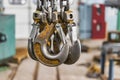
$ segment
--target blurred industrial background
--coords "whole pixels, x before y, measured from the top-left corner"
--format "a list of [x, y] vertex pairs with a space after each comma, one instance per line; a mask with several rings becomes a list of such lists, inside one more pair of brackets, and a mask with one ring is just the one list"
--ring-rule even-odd
[[70, 65], [67, 65], [63, 64], [57, 67], [49, 67], [42, 64], [38, 61], [36, 61], [32, 60], [28, 54], [28, 39], [30, 35], [32, 29], [32, 25], [34, 21], [33, 18], [33, 12], [36, 10], [37, 0], [0, 0], [0, 80], [120, 80], [120, 0], [69, 0], [70, 4], [70, 8], [73, 12], [74, 20], [77, 26], [78, 27], [73, 29], [74, 34], [73, 32], [74, 37], [77, 35], [81, 43], [81, 51], [79, 60], [74, 64]]

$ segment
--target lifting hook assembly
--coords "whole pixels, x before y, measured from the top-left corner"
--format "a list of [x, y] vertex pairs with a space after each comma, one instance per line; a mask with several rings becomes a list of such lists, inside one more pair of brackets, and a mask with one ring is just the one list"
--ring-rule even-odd
[[[81, 51], [81, 46], [80, 41], [77, 36], [73, 36], [73, 28], [76, 27], [73, 16], [73, 12], [69, 9], [69, 0], [37, 0], [37, 6], [36, 10], [33, 14], [33, 17], [34, 23], [32, 24], [33, 28], [32, 28], [30, 36], [28, 40], [28, 52], [30, 57], [34, 60], [38, 61], [43, 64], [47, 66], [53, 67], [58, 66], [64, 63], [65, 64], [69, 64], [67, 65], [73, 64], [79, 59]], [[67, 2], [66, 3], [66, 4], [63, 3]], [[60, 6], [58, 7], [58, 4]], [[75, 39], [73, 38], [76, 37]]]

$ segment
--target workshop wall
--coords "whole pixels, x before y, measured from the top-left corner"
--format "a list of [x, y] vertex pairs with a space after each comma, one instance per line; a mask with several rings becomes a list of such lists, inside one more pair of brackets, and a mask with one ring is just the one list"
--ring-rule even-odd
[[[29, 36], [31, 29], [32, 26], [31, 25], [33, 21], [32, 18], [32, 14], [34, 11], [36, 7], [35, 3], [34, 5], [34, 0], [26, 0], [26, 3], [22, 5], [11, 5], [8, 1], [10, 0], [4, 0], [5, 12], [3, 13], [8, 14], [15, 14], [16, 20], [16, 39], [27, 39]], [[71, 8], [72, 8], [75, 15], [74, 18], [75, 16], [75, 22], [78, 23], [78, 9], [76, 4], [78, 4], [78, 0], [74, 0], [74, 2], [70, 5], [72, 5]], [[76, 29], [74, 29], [75, 31], [76, 33]], [[75, 33], [74, 35], [76, 35]]]
[[5, 12], [5, 14], [15, 14], [16, 20], [16, 38], [27, 38], [28, 37], [29, 25], [30, 24], [29, 19], [30, 19], [29, 12], [29, 6], [28, 1], [30, 0], [28, 0], [26, 4], [22, 5], [13, 5], [8, 2], [8, 0], [4, 0]]
[[81, 0], [81, 2], [91, 5], [92, 4], [100, 3], [101, 4], [105, 2], [105, 0]]
[[106, 9], [105, 15], [106, 19], [105, 17], [107, 24], [107, 30], [110, 31], [116, 31], [117, 29], [117, 17], [118, 9], [109, 7], [106, 7], [105, 11]]
[[[94, 14], [90, 16], [90, 12], [91, 11], [86, 10], [86, 12], [83, 12], [85, 11], [85, 6], [90, 6], [91, 8], [93, 4], [103, 4], [103, 5], [105, 9], [103, 9], [101, 8], [102, 11], [104, 11], [104, 16], [105, 20], [101, 20], [101, 21], [105, 21], [100, 25], [104, 25], [104, 28], [100, 29], [104, 31], [103, 32], [99, 31], [100, 33], [104, 33], [104, 35], [102, 34], [100, 35], [105, 37], [101, 39], [104, 39], [108, 36], [106, 36], [109, 31], [118, 31], [120, 30], [119, 27], [119, 13], [118, 9], [113, 7], [109, 7], [104, 5], [105, 1], [106, 0], [82, 0], [82, 1], [79, 7], [80, 8], [79, 11], [80, 11], [79, 14], [80, 18], [79, 21], [80, 19], [79, 24], [80, 24], [79, 26], [80, 30], [79, 28], [80, 32], [79, 31], [80, 36], [80, 39], [92, 39], [87, 36], [90, 36], [90, 34], [88, 34], [89, 32], [93, 34], [92, 35], [96, 35], [96, 37], [98, 37], [98, 33], [96, 33], [96, 31], [93, 33], [94, 30], [98, 29], [96, 28], [98, 27], [99, 30], [99, 26], [98, 26], [94, 27], [93, 26], [92, 24], [92, 30], [91, 28], [92, 32], [90, 32], [90, 28], [88, 31], [88, 27], [91, 27], [87, 25], [90, 25], [89, 22], [91, 20], [90, 17], [88, 21], [87, 17], [88, 19], [88, 15], [89, 17], [94, 16], [95, 16]], [[83, 4], [85, 5], [83, 10], [84, 10], [84, 11], [81, 10], [83, 9], [81, 8]], [[92, 13], [96, 13], [96, 11], [94, 12], [92, 8]], [[84, 15], [84, 16], [82, 15], [83, 13]], [[99, 22], [100, 20], [100, 19], [98, 20]], [[94, 17], [93, 19], [95, 19]], [[82, 33], [84, 32], [84, 34]], [[96, 39], [95, 37], [94, 39]], [[84, 31], [83, 30], [84, 28]], [[93, 37], [92, 38], [93, 40]]]

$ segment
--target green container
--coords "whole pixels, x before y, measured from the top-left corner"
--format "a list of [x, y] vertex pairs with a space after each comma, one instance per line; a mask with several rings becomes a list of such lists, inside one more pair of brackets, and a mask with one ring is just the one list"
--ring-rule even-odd
[[117, 25], [117, 30], [120, 31], [120, 9], [118, 12], [118, 16]]
[[6, 42], [0, 43], [0, 63], [3, 61], [8, 59], [15, 55], [16, 51], [15, 40], [15, 16], [13, 15], [4, 15], [0, 14], [0, 33], [1, 33], [5, 34], [7, 39]]

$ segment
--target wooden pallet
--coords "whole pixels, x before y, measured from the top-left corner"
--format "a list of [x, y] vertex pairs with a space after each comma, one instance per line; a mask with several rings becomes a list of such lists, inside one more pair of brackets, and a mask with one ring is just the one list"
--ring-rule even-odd
[[[105, 75], [101, 75], [100, 78], [102, 80], [108, 80], [108, 79]], [[116, 80], [120, 80], [120, 79], [113, 79]]]
[[84, 77], [84, 78], [80, 76], [81, 74], [84, 75], [85, 71], [83, 74], [83, 71], [75, 65], [72, 65], [68, 67], [68, 65], [62, 65], [62, 66], [55, 68], [57, 67], [48, 67], [41, 64], [30, 59], [26, 59], [24, 60], [23, 60], [21, 64], [14, 65], [13, 63], [10, 68], [11, 69], [5, 70], [7, 71], [0, 72], [0, 80], [97, 80], [98, 79], [91, 79], [87, 78], [87, 79]]
[[9, 61], [11, 62], [20, 64], [20, 62], [24, 59], [28, 57], [28, 53], [26, 48], [17, 48], [16, 51], [15, 57], [14, 55], [13, 58]]
[[22, 63], [18, 64], [12, 64], [14, 63], [11, 64], [10, 62], [10, 68], [4, 71], [0, 72], [0, 80], [56, 80], [56, 68], [54, 67], [55, 68], [50, 67], [52, 68], [39, 64], [41, 63], [34, 61], [31, 59], [28, 58], [24, 60], [23, 59]]
[[[94, 55], [99, 54], [99, 51], [95, 51], [93, 52], [89, 53], [91, 54], [82, 54], [81, 57], [78, 62], [72, 65], [66, 65], [62, 64], [62, 65], [56, 68], [57, 67], [48, 67], [41, 64], [40, 63], [33, 60], [29, 58], [24, 59], [21, 63], [20, 61], [20, 64], [10, 63], [10, 68], [8, 70], [0, 72], [0, 80], [97, 80], [99, 79], [88, 78], [85, 76], [87, 72], [88, 68], [83, 66], [78, 66], [78, 64], [83, 63], [90, 61], [92, 61], [92, 60], [94, 56]], [[25, 53], [24, 51], [23, 53]]]
[[103, 80], [108, 80], [108, 78], [104, 75], [100, 75], [100, 79]]

